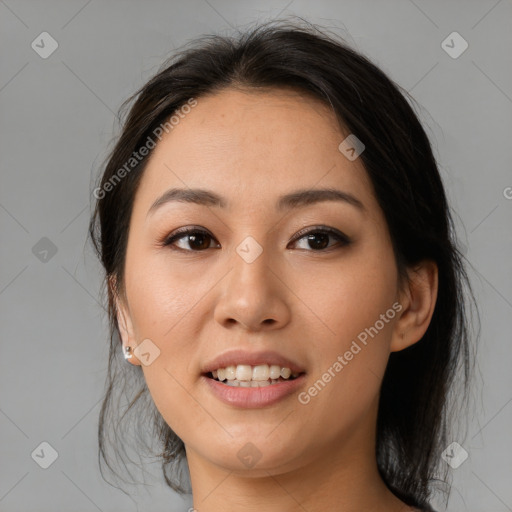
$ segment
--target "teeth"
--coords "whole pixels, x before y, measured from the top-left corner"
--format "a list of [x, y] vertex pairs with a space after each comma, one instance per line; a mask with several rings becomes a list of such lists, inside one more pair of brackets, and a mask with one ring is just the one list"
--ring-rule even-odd
[[[290, 368], [277, 365], [268, 365], [266, 364], [253, 366], [240, 364], [236, 366], [232, 365], [225, 368], [220, 368], [211, 372], [214, 378], [220, 381], [239, 382], [242, 387], [248, 387], [250, 386], [257, 387], [257, 383], [265, 382], [264, 386], [270, 384], [269, 379], [273, 382], [280, 378], [287, 379], [291, 376], [295, 378], [300, 374], [296, 372], [292, 372]], [[232, 384], [236, 386], [237, 384]]]
[[269, 375], [270, 371], [268, 365], [264, 364], [265, 365], [261, 365], [255, 366], [252, 370], [252, 380], [255, 381], [266, 381], [269, 379]]
[[281, 369], [281, 377], [285, 379], [287, 379], [289, 378], [291, 374], [291, 370], [288, 368], [284, 367], [282, 368]]
[[224, 383], [227, 385], [233, 387], [264, 387], [281, 382], [276, 379], [275, 380], [257, 381], [247, 381], [229, 380]]
[[252, 372], [253, 374], [252, 367], [249, 365], [237, 365], [236, 370], [236, 379], [240, 381], [250, 381], [252, 378]]
[[271, 379], [278, 379], [280, 375], [281, 371], [281, 370], [280, 366], [276, 365], [272, 365], [271, 367], [270, 365], [269, 371], [270, 375], [269, 375]]
[[229, 366], [225, 369], [226, 371], [225, 375], [227, 380], [234, 380], [236, 377], [236, 367], [234, 366]]

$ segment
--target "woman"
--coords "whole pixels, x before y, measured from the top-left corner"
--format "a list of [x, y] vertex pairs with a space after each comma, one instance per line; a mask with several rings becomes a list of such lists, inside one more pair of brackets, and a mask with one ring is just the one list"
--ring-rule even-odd
[[146, 403], [136, 417], [161, 445], [162, 466], [168, 486], [181, 493], [187, 492], [181, 473], [185, 461], [189, 472], [194, 508], [202, 512], [225, 510], [327, 510], [392, 512], [430, 510], [431, 484], [447, 467], [439, 457], [447, 444], [447, 398], [458, 365], [469, 368], [463, 286], [468, 280], [455, 244], [448, 204], [428, 138], [402, 93], [377, 67], [336, 38], [308, 24], [266, 23], [235, 38], [205, 37], [176, 55], [138, 93], [94, 194], [97, 200], [89, 231], [105, 270], [111, 331], [108, 388], [100, 415], [99, 452], [111, 468], [107, 438], [110, 421], [117, 436], [120, 414], [113, 399], [116, 392], [133, 393], [126, 413]]

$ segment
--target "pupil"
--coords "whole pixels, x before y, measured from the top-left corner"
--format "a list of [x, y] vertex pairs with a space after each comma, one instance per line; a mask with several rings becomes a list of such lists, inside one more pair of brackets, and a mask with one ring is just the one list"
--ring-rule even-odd
[[[317, 234], [312, 234], [308, 235], [308, 241], [310, 245], [311, 248], [319, 249], [323, 249], [328, 246], [329, 236], [329, 234], [323, 233], [315, 233]], [[311, 242], [313, 242], [315, 238], [320, 238], [321, 239], [320, 243], [315, 243], [311, 244]]]
[[[194, 235], [189, 235], [189, 244], [193, 247], [197, 249], [204, 249], [208, 248], [209, 243], [206, 243], [207, 237], [207, 235], [201, 234], [192, 234]], [[198, 240], [203, 242], [204, 243], [195, 244]]]

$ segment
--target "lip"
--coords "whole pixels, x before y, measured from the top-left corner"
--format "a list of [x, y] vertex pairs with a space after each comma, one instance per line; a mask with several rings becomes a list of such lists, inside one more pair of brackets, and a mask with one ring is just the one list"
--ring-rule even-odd
[[287, 367], [291, 369], [292, 373], [304, 373], [305, 369], [290, 359], [274, 351], [267, 351], [251, 352], [239, 349], [228, 351], [207, 362], [202, 369], [203, 375], [218, 369], [241, 364], [249, 365], [253, 366], [265, 364], [274, 364], [283, 367]]
[[201, 375], [200, 379], [217, 398], [223, 402], [229, 405], [242, 408], [261, 408], [272, 405], [284, 399], [297, 391], [305, 383], [306, 374], [302, 373], [295, 379], [280, 382], [263, 387], [235, 387], [229, 386], [205, 375]]

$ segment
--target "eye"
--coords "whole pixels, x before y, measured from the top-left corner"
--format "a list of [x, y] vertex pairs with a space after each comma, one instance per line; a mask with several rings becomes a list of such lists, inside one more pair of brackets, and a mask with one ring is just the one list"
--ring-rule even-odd
[[[304, 239], [309, 248], [313, 250], [313, 252], [320, 252], [332, 249], [338, 246], [342, 247], [351, 243], [350, 238], [341, 232], [333, 228], [327, 227], [315, 227], [309, 231], [301, 230], [292, 242], [296, 242]], [[337, 244], [329, 246], [329, 240], [330, 236], [336, 240]]]
[[[211, 234], [204, 230], [192, 227], [194, 228], [184, 228], [177, 230], [164, 240], [161, 245], [165, 247], [170, 246], [171, 249], [182, 250], [192, 252], [199, 252], [211, 248], [210, 241], [215, 240]], [[183, 245], [188, 244], [188, 248], [178, 247], [175, 242], [181, 242]]]
[[[208, 231], [194, 227], [189, 227], [176, 230], [163, 240], [160, 245], [164, 247], [169, 247], [174, 250], [179, 250], [189, 252], [200, 252], [212, 248], [220, 248], [220, 245]], [[342, 247], [351, 243], [350, 238], [341, 232], [333, 228], [323, 226], [311, 228], [307, 231], [304, 229], [299, 232], [291, 243], [296, 243], [303, 240], [313, 252], [320, 252], [332, 249], [337, 246]], [[334, 239], [337, 243], [329, 245], [330, 238]], [[212, 247], [211, 242], [215, 240], [218, 246]], [[180, 248], [177, 243], [184, 244]], [[188, 244], [188, 248], [183, 246]]]

